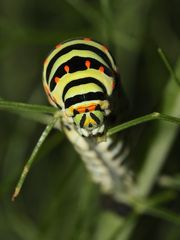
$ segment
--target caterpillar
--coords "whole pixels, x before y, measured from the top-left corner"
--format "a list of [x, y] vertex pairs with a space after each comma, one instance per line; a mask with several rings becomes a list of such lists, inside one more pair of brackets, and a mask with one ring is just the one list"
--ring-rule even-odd
[[118, 189], [118, 191], [128, 187], [131, 181], [128, 172], [123, 163], [128, 156], [129, 149], [126, 145], [125, 136], [122, 134], [117, 135], [116, 139], [111, 137], [106, 134], [109, 127], [119, 123], [123, 120], [127, 107], [127, 103], [121, 83], [119, 74], [114, 59], [106, 46], [89, 38], [80, 38], [71, 40], [58, 44], [45, 60], [43, 71], [43, 86], [50, 103], [58, 109], [61, 115], [60, 120], [61, 129], [65, 134], [81, 157], [93, 180], [100, 185], [103, 192], [111, 194]]

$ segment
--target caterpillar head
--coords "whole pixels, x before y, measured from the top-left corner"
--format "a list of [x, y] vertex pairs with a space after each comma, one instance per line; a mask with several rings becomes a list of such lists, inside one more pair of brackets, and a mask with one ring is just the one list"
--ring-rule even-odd
[[73, 121], [76, 127], [78, 132], [84, 137], [93, 136], [103, 135], [105, 129], [104, 120], [106, 114], [107, 116], [107, 111], [102, 110], [99, 104], [97, 105], [91, 105], [84, 107], [79, 107], [73, 111], [74, 115], [73, 116]]

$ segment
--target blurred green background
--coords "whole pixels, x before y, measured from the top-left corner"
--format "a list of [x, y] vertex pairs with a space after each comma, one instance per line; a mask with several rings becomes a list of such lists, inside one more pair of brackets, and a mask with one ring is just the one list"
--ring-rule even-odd
[[[161, 111], [178, 116], [177, 90], [166, 90], [171, 82], [169, 74], [157, 52], [157, 48], [161, 47], [166, 53], [173, 67], [180, 72], [180, 63], [178, 66], [178, 60], [180, 56], [180, 0], [154, 0], [53, 0], [49, 1], [39, 0], [0, 0], [0, 97], [7, 100], [48, 105], [42, 86], [42, 64], [49, 51], [58, 43], [67, 39], [77, 37], [90, 37], [104, 43], [111, 48], [118, 65], [124, 87], [130, 101], [132, 118], [141, 115], [155, 111]], [[168, 221], [169, 216], [152, 216], [146, 214], [134, 220], [132, 216], [125, 219], [119, 215], [115, 203], [105, 204], [98, 189], [91, 181], [79, 157], [65, 137], [55, 130], [51, 134], [43, 146], [33, 167], [27, 178], [21, 193], [15, 202], [11, 203], [11, 196], [23, 166], [37, 141], [44, 127], [36, 122], [1, 110], [0, 118], [0, 240], [7, 240], [116, 240], [132, 239], [137, 240], [151, 239], [164, 240], [180, 240], [179, 218]], [[179, 173], [180, 162], [179, 139], [178, 129], [168, 123], [148, 124], [134, 128], [133, 137], [135, 147], [133, 157], [133, 164], [138, 176], [138, 174], [148, 156], [151, 156], [152, 150], [156, 150], [152, 161], [160, 162], [162, 175], [174, 176]], [[180, 184], [176, 186], [163, 187], [156, 184], [151, 194], [160, 193], [166, 191], [175, 194], [174, 198], [164, 203], [163, 207], [176, 214], [180, 211], [178, 191]], [[160, 141], [157, 134], [160, 130], [161, 134]], [[155, 174], [154, 181], [159, 178]], [[146, 165], [147, 169], [152, 170]]]

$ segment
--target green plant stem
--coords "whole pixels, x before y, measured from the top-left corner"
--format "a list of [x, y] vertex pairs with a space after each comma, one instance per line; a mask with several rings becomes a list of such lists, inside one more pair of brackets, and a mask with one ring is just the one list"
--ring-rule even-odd
[[32, 112], [41, 113], [45, 113], [54, 114], [56, 110], [55, 108], [41, 105], [29, 104], [22, 103], [18, 102], [7, 101], [3, 100], [0, 99], [0, 109], [11, 111], [13, 112], [18, 111], [29, 112], [34, 113]]
[[159, 180], [159, 185], [162, 187], [170, 188], [171, 189], [180, 190], [180, 175], [178, 174], [174, 176], [169, 176], [165, 175], [160, 177]]
[[[139, 172], [137, 177], [137, 181], [138, 193], [141, 200], [147, 198], [150, 193], [152, 188], [156, 181], [164, 163], [167, 158], [168, 153], [170, 150], [173, 142], [177, 134], [178, 130], [177, 126], [168, 124], [164, 122], [160, 123], [158, 121], [155, 128], [155, 132], [153, 135], [154, 123], [151, 127], [152, 130], [151, 143], [145, 155], [143, 160], [144, 162], [140, 172]], [[161, 112], [165, 112], [169, 115], [173, 115], [178, 116], [180, 115], [180, 94], [179, 87], [176, 82], [171, 78], [166, 87], [163, 94], [159, 108]], [[122, 229], [120, 228], [116, 238], [116, 240], [128, 240], [132, 233], [137, 223], [139, 216], [137, 212], [133, 218], [130, 225], [128, 223], [124, 224], [123, 229], [127, 234], [122, 237]], [[166, 213], [162, 213], [162, 210], [159, 212], [153, 210], [150, 214], [156, 216], [160, 217], [167, 220], [170, 216]], [[179, 78], [180, 75], [180, 58], [176, 66], [176, 73]], [[179, 219], [171, 218], [172, 222], [178, 220], [179, 223]]]
[[157, 218], [165, 219], [167, 221], [171, 222], [176, 225], [180, 226], [180, 216], [172, 212], [165, 209], [152, 207], [151, 209], [151, 207], [147, 209], [146, 212], [148, 214], [152, 216], [159, 217]]
[[161, 58], [170, 74], [179, 86], [180, 86], [180, 81], [176, 75], [172, 67], [171, 68], [171, 64], [170, 64], [168, 59], [164, 51], [160, 48], [158, 48], [158, 52]]
[[174, 117], [164, 114], [156, 112], [155, 112], [148, 114], [129, 121], [111, 128], [108, 130], [108, 134], [109, 136], [114, 134], [118, 132], [126, 129], [137, 125], [146, 122], [154, 120], [162, 120], [172, 122], [180, 125], [180, 118]]
[[15, 188], [15, 190], [12, 197], [12, 201], [16, 200], [15, 199], [19, 194], [26, 177], [31, 167], [33, 162], [34, 162], [35, 158], [37, 155], [37, 154], [45, 140], [54, 126], [57, 119], [55, 116], [52, 122], [47, 125], [45, 129], [42, 133], [31, 155], [24, 167], [21, 175]]
[[[156, 132], [153, 133], [153, 128], [152, 130], [151, 143], [145, 156], [144, 155], [145, 160], [137, 179], [138, 181], [139, 194], [143, 197], [147, 197], [156, 181], [158, 176], [171, 148], [173, 142], [178, 132], [178, 126], [168, 124], [164, 122], [160, 123], [158, 122], [156, 126]], [[179, 88], [175, 82], [176, 81], [170, 81], [165, 91], [165, 97], [161, 106], [161, 111], [166, 112], [170, 115], [180, 115], [179, 103], [180, 105], [180, 95]], [[180, 66], [180, 61], [179, 64]]]

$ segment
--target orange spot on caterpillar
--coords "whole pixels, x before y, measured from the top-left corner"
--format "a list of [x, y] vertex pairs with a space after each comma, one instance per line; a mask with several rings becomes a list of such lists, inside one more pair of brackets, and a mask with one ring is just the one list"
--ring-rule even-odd
[[89, 111], [94, 111], [97, 105], [93, 105], [95, 104], [91, 105], [87, 107]]
[[103, 73], [104, 72], [104, 68], [105, 67], [101, 66], [99, 67], [99, 71]]
[[44, 61], [44, 65], [46, 65], [48, 63], [48, 59], [47, 57]]
[[87, 41], [91, 41], [91, 38], [85, 38], [82, 40]]
[[55, 77], [54, 80], [56, 84], [60, 81], [60, 78], [59, 77]]
[[86, 109], [86, 107], [84, 106], [80, 106], [82, 107], [78, 107], [77, 110], [79, 113], [84, 113]]
[[90, 111], [94, 111], [95, 110], [97, 105], [96, 104], [92, 104], [88, 106], [81, 106], [76, 109], [79, 113], [83, 113], [87, 111], [86, 110]]
[[64, 69], [68, 74], [69, 70], [69, 67], [70, 66], [66, 65], [65, 64]]
[[56, 49], [61, 47], [63, 45], [61, 44], [57, 44], [55, 47]]
[[90, 68], [91, 62], [88, 60], [85, 61], [85, 66], [88, 68]]

